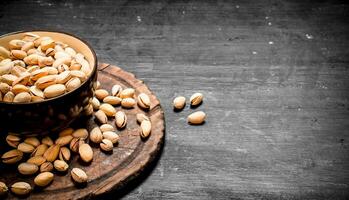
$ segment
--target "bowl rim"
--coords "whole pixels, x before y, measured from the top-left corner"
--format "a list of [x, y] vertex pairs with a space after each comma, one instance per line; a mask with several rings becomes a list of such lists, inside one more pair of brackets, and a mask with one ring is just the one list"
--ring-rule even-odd
[[4, 37], [12, 35], [21, 33], [40, 32], [47, 32], [64, 34], [73, 37], [77, 39], [86, 45], [92, 53], [92, 55], [95, 61], [92, 72], [90, 74], [84, 82], [78, 87], [73, 90], [66, 93], [62, 95], [48, 99], [44, 99], [43, 101], [34, 102], [22, 103], [6, 102], [0, 101], [0, 106], [1, 104], [8, 105], [32, 105], [46, 103], [50, 102], [63, 97], [72, 93], [80, 88], [89, 82], [88, 80], [92, 78], [94, 73], [97, 71], [98, 60], [95, 52], [91, 45], [83, 39], [71, 33], [66, 32], [64, 31], [60, 31], [44, 29], [35, 29], [31, 30], [24, 30], [12, 32], [0, 35], [0, 39]]

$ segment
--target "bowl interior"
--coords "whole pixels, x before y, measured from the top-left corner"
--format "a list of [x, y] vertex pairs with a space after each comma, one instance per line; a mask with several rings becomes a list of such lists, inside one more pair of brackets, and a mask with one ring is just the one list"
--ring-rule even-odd
[[[47, 36], [52, 38], [53, 40], [62, 42], [67, 44], [71, 47], [77, 52], [83, 54], [90, 65], [91, 70], [95, 67], [96, 59], [94, 55], [94, 53], [91, 49], [86, 43], [75, 37], [71, 35], [64, 33], [60, 32], [42, 31], [28, 31], [28, 32], [33, 33], [40, 36]], [[14, 39], [22, 39], [27, 32], [16, 32], [18, 33], [12, 33], [1, 36], [0, 37], [0, 45], [5, 47], [5, 48], [9, 49], [9, 41], [13, 40]]]

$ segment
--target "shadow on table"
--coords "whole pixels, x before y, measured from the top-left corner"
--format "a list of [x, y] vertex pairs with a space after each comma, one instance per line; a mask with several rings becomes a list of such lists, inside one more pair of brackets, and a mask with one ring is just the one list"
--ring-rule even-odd
[[94, 199], [98, 199], [109, 200], [121, 199], [134, 190], [140, 185], [147, 180], [147, 179], [156, 167], [162, 155], [165, 144], [165, 139], [164, 139], [162, 144], [158, 153], [154, 158], [152, 162], [147, 165], [140, 173], [138, 176], [129, 181], [124, 185], [117, 189], [103, 195], [99, 196]]

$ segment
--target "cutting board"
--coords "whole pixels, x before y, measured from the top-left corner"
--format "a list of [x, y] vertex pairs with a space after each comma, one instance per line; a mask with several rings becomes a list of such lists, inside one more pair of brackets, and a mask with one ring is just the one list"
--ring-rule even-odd
[[[114, 148], [112, 153], [106, 153], [101, 151], [98, 145], [94, 145], [90, 143], [94, 151], [94, 156], [93, 161], [89, 164], [85, 164], [81, 162], [78, 155], [74, 154], [73, 158], [69, 163], [69, 169], [67, 174], [55, 174], [54, 182], [44, 189], [35, 188], [27, 198], [30, 199], [52, 199], [56, 200], [79, 199], [98, 199], [99, 196], [125, 185], [128, 182], [139, 175], [146, 166], [150, 164], [160, 150], [164, 140], [165, 128], [164, 115], [158, 99], [148, 88], [142, 81], [138, 79], [132, 74], [123, 70], [119, 67], [108, 64], [100, 64], [98, 68], [98, 79], [101, 83], [101, 87], [110, 91], [114, 84], [119, 84], [125, 88], [130, 87], [136, 89], [136, 96], [140, 93], [146, 93], [150, 98], [152, 103], [150, 108], [147, 112], [141, 109], [136, 105], [133, 109], [123, 109], [119, 106], [115, 109], [124, 111], [128, 119], [126, 128], [122, 130], [116, 130], [120, 137], [119, 143]], [[33, 180], [35, 176], [25, 177], [20, 175], [16, 170], [16, 166], [11, 167], [1, 165], [0, 180], [5, 182], [8, 186], [18, 181], [25, 181], [29, 183], [34, 187]], [[140, 128], [136, 121], [136, 113], [143, 113], [149, 117], [152, 123], [152, 128], [150, 137], [143, 141], [139, 136]], [[89, 177], [88, 183], [83, 186], [77, 186], [73, 184], [70, 175], [70, 170], [74, 167], [83, 168]], [[97, 124], [92, 117], [80, 119], [71, 126], [75, 128], [86, 128], [90, 130]], [[17, 198], [10, 192], [6, 199], [13, 199]], [[109, 123], [115, 127], [114, 119], [109, 119]]]

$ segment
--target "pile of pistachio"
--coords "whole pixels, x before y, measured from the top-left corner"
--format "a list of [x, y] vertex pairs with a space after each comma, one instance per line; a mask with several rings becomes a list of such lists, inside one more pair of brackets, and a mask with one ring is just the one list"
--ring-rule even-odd
[[[124, 108], [132, 109], [136, 104], [145, 111], [150, 110], [151, 102], [149, 96], [143, 93], [139, 94], [135, 99], [135, 90], [132, 88], [123, 89], [120, 85], [114, 85], [110, 93], [104, 89], [100, 89], [100, 84], [97, 80], [96, 87], [95, 96], [91, 101], [84, 114], [89, 115], [93, 115], [98, 124], [92, 130], [67, 128], [59, 133], [57, 139], [53, 140], [48, 136], [41, 138], [33, 137], [23, 138], [15, 134], [9, 133], [6, 139], [7, 144], [14, 149], [2, 154], [1, 158], [3, 163], [13, 165], [18, 164], [17, 168], [19, 173], [26, 176], [34, 176], [35, 187], [47, 187], [54, 179], [54, 172], [65, 172], [69, 171], [69, 162], [74, 154], [80, 157], [82, 161], [88, 163], [93, 161], [93, 150], [89, 144], [91, 142], [99, 145], [102, 151], [109, 152], [113, 150], [114, 145], [118, 145], [119, 137], [113, 125], [109, 123], [108, 118], [112, 119], [115, 118], [114, 123], [117, 128], [122, 129], [126, 127], [127, 123], [127, 115], [122, 111], [116, 112], [115, 106], [121, 105]], [[149, 137], [151, 130], [151, 121], [145, 114], [140, 113], [136, 115], [136, 119], [140, 126], [140, 137], [145, 138]], [[13, 194], [20, 196], [28, 195], [32, 191], [32, 187], [29, 183], [23, 182], [16, 182], [9, 187]], [[75, 184], [82, 184], [88, 182], [88, 176], [81, 168], [74, 168], [70, 170], [70, 174]], [[0, 197], [8, 192], [8, 186], [4, 183], [0, 181]]]
[[[204, 123], [206, 116], [206, 114], [202, 111], [196, 111], [188, 116], [187, 119], [188, 123], [198, 125]], [[186, 98], [183, 96], [177, 96], [173, 101], [173, 105], [175, 110], [181, 110], [185, 107], [186, 103]], [[194, 93], [190, 98], [190, 102], [191, 106], [196, 107], [200, 105], [202, 103], [203, 99], [203, 94], [201, 93]]]
[[45, 99], [52, 98], [73, 90], [79, 87], [85, 81], [92, 71], [88, 62], [81, 53], [77, 52], [66, 44], [59, 41], [56, 41], [49, 37], [41, 37], [32, 33], [26, 33], [22, 39], [15, 39], [10, 41], [8, 45], [9, 49], [0, 45], [0, 101], [9, 102], [15, 102], [22, 103], [43, 101]]

